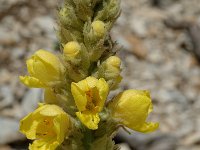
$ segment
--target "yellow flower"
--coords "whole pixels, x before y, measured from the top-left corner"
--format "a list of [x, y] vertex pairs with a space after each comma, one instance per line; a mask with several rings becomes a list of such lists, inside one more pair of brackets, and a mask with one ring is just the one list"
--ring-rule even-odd
[[159, 124], [157, 123], [150, 122], [146, 122], [146, 118], [147, 118], [149, 113], [153, 110], [152, 103], [150, 97], [150, 95], [148, 91], [134, 90], [128, 90], [121, 93], [112, 100], [109, 105], [110, 110], [113, 117], [114, 118], [122, 124], [134, 130], [145, 133], [151, 132], [155, 130], [159, 127]]
[[60, 81], [64, 73], [64, 67], [60, 61], [58, 57], [57, 57], [53, 54], [47, 51], [43, 50], [39, 50], [29, 59], [28, 59], [26, 63], [27, 63], [28, 73], [29, 71], [30, 76], [20, 76], [20, 80], [26, 85], [30, 87], [42, 88], [47, 87], [51, 85]]
[[70, 41], [72, 42], [68, 42], [64, 47], [64, 55], [70, 57], [74, 57], [80, 52], [81, 48], [81, 47], [79, 43], [75, 41]]
[[95, 35], [98, 37], [100, 37], [100, 38], [104, 36], [105, 32], [105, 26], [104, 22], [97, 20], [98, 21], [94, 21], [92, 24], [92, 27]]
[[104, 79], [103, 78], [99, 79], [99, 80], [93, 77], [89, 77], [77, 83], [74, 83], [74, 81], [71, 85], [71, 91], [75, 101], [77, 107], [79, 111], [79, 112], [76, 113], [77, 117], [79, 118], [82, 123], [90, 129], [94, 130], [98, 128], [98, 124], [100, 120], [99, 115], [98, 113], [102, 111], [104, 104], [108, 94], [109, 89], [108, 85]]
[[58, 146], [62, 143], [69, 132], [70, 124], [69, 116], [59, 107], [55, 105], [48, 105], [40, 104], [39, 108], [38, 108], [33, 112], [28, 115], [20, 121], [20, 131], [24, 134], [25, 134], [28, 139], [35, 140], [29, 147], [29, 149], [34, 150], [55, 150], [57, 146]]

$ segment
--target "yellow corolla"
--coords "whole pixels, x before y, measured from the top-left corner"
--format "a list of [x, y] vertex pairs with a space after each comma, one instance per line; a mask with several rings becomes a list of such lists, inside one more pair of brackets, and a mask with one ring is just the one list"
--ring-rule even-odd
[[71, 125], [69, 117], [61, 108], [56, 105], [50, 105], [40, 104], [39, 108], [34, 111], [20, 121], [20, 131], [24, 134], [25, 134], [28, 139], [34, 140], [34, 141], [29, 147], [30, 150], [54, 150], [62, 143], [69, 132]]
[[150, 122], [146, 122], [146, 118], [147, 118], [149, 113], [153, 110], [152, 103], [150, 97], [150, 95], [148, 91], [134, 90], [128, 90], [123, 92], [118, 95], [111, 101], [109, 105], [109, 109], [111, 110], [112, 117], [120, 123], [134, 130], [145, 133], [151, 132], [155, 130], [159, 127], [159, 124], [157, 123]]
[[103, 78], [99, 79], [99, 80], [93, 77], [89, 77], [77, 83], [74, 83], [74, 81], [71, 85], [71, 91], [75, 101], [77, 107], [79, 111], [80, 112], [76, 112], [77, 117], [79, 118], [82, 123], [90, 129], [94, 130], [98, 128], [98, 124], [100, 120], [99, 115], [98, 113], [102, 111], [104, 104], [108, 94], [109, 89], [108, 85], [104, 79]]
[[51, 85], [60, 81], [64, 73], [64, 67], [60, 61], [58, 57], [51, 53], [47, 51], [43, 50], [38, 50], [31, 58], [26, 61], [29, 74], [31, 75], [29, 76], [20, 76], [20, 80], [26, 85], [30, 87], [42, 88], [47, 87]]

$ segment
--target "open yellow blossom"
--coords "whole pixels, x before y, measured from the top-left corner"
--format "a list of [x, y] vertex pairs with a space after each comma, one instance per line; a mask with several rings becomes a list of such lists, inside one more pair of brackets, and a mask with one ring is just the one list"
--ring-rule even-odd
[[79, 118], [82, 123], [90, 129], [94, 130], [98, 128], [98, 124], [100, 120], [99, 115], [98, 113], [102, 111], [104, 104], [108, 94], [109, 89], [108, 85], [104, 79], [103, 78], [99, 79], [99, 80], [93, 77], [87, 77], [87, 78], [77, 83], [74, 83], [74, 81], [71, 85], [71, 91], [75, 101], [77, 107], [79, 111], [80, 112], [76, 112], [77, 117]]
[[70, 121], [69, 117], [61, 108], [56, 105], [50, 105], [40, 104], [39, 108], [37, 109], [33, 112], [28, 115], [20, 121], [20, 131], [24, 134], [25, 134], [28, 139], [35, 140], [29, 147], [30, 150], [55, 150], [57, 146], [58, 146], [62, 143], [69, 132], [70, 125]]
[[111, 113], [114, 118], [122, 124], [134, 130], [145, 133], [151, 132], [157, 129], [159, 125], [158, 123], [148, 122], [146, 122], [146, 118], [147, 118], [149, 113], [153, 110], [152, 103], [150, 97], [150, 95], [148, 91], [134, 90], [128, 90], [123, 92], [118, 95], [110, 102], [109, 107], [111, 109]]
[[53, 54], [47, 51], [43, 50], [38, 50], [31, 58], [26, 61], [29, 74], [31, 75], [29, 76], [20, 76], [20, 80], [26, 85], [30, 87], [41, 88], [47, 87], [51, 85], [60, 81], [64, 73], [64, 67], [60, 61], [58, 57], [57, 57]]

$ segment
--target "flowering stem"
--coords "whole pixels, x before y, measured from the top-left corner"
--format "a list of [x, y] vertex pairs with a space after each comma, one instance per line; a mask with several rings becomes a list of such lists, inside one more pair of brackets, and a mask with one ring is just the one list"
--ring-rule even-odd
[[86, 150], [90, 150], [91, 148], [92, 142], [94, 141], [94, 137], [93, 132], [92, 130], [86, 129], [86, 131], [85, 131], [83, 140], [84, 146]]
[[44, 88], [44, 104], [40, 103], [38, 108], [32, 113], [20, 121], [20, 130], [27, 138], [35, 141], [29, 146], [30, 150], [116, 150], [118, 148], [112, 140], [120, 124], [140, 132], [146, 133], [154, 131], [158, 128], [158, 123], [146, 122], [146, 118], [153, 109], [149, 91], [133, 90], [127, 90], [120, 93], [105, 105], [110, 91], [117, 88], [122, 79], [121, 74], [121, 61], [119, 57], [115, 56], [116, 49], [115, 44], [112, 40], [109, 34], [110, 30], [120, 13], [120, 0], [65, 0], [65, 4], [59, 9], [58, 22], [58, 35], [60, 42], [61, 53], [59, 57], [45, 50], [38, 50], [31, 58], [27, 60], [27, 64], [29, 76], [20, 76], [20, 80], [26, 85], [32, 88]]

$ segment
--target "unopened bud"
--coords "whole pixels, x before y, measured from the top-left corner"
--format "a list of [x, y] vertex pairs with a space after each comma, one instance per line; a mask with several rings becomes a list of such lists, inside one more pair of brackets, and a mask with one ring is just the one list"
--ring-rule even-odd
[[112, 57], [109, 57], [106, 61], [108, 65], [112, 65], [114, 67], [119, 68], [121, 64], [121, 61], [119, 57], [115, 56], [110, 56]]
[[94, 32], [97, 37], [103, 37], [105, 33], [105, 26], [104, 22], [100, 21], [95, 21], [92, 23], [92, 27]]
[[39, 50], [30, 58], [26, 61], [29, 74], [31, 75], [29, 76], [21, 76], [20, 79], [24, 84], [30, 87], [37, 87], [35, 88], [50, 86], [53, 84], [51, 83], [57, 83], [58, 81], [62, 81], [62, 77], [63, 77], [65, 71], [64, 67], [59, 58], [55, 55], [45, 50], [41, 50], [43, 49]]
[[80, 44], [78, 42], [72, 41], [70, 42], [68, 42], [64, 47], [64, 55], [71, 57], [74, 57], [80, 52], [81, 48]]

